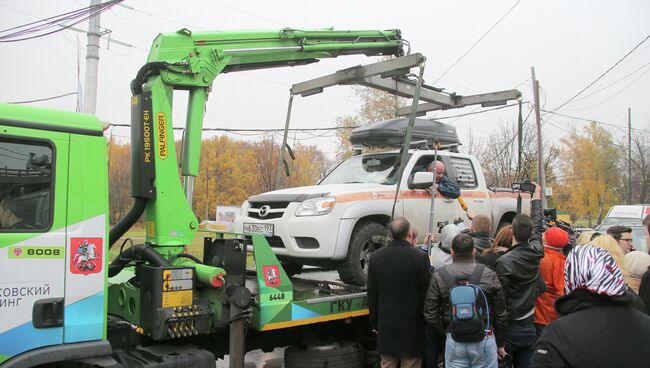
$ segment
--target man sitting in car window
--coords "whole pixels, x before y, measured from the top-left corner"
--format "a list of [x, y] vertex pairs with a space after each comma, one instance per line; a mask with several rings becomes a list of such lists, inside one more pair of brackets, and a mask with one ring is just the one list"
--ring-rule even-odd
[[15, 203], [7, 198], [0, 201], [0, 229], [18, 229], [27, 227], [23, 219], [19, 217], [16, 213]]
[[431, 162], [426, 170], [429, 172], [435, 173], [435, 180], [437, 189], [443, 196], [447, 198], [454, 199], [458, 198], [461, 194], [461, 192], [457, 185], [448, 178], [445, 174], [445, 168], [444, 164], [441, 161]]

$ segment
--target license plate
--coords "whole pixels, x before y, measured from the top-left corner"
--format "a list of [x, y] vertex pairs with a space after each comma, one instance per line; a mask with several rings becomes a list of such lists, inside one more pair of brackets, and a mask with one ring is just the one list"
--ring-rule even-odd
[[261, 234], [270, 237], [274, 235], [274, 224], [268, 224], [248, 223], [243, 223], [243, 232], [246, 233]]

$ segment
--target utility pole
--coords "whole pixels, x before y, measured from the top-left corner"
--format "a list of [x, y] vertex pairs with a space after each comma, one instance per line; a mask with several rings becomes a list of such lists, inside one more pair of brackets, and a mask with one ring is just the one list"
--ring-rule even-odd
[[632, 195], [632, 184], [631, 177], [632, 173], [631, 158], [631, 108], [628, 108], [628, 192], [627, 205], [631, 205], [632, 199], [631, 201]]
[[531, 73], [533, 86], [535, 109], [537, 128], [538, 157], [538, 182], [541, 191], [541, 195], [542, 207], [545, 208], [547, 207], [547, 202], [545, 192], [545, 173], [543, 161], [542, 139], [541, 130], [540, 100], [539, 95], [539, 82], [535, 76], [535, 68], [531, 66]]
[[520, 181], [523, 179], [522, 177], [521, 159], [522, 161], [523, 131], [523, 126], [522, 105], [522, 101], [523, 100], [519, 99], [518, 110], [519, 108], [518, 121], [518, 128], [517, 132], [518, 138], [518, 144], [517, 175], [517, 180]]
[[[100, 12], [95, 11], [95, 13], [89, 20], [89, 28], [87, 34], [88, 44], [87, 44], [86, 67], [85, 85], [84, 94], [84, 103], [83, 112], [90, 114], [95, 114], [96, 110], [97, 90], [98, 65], [99, 59], [99, 40], [101, 36], [100, 31]], [[90, 0], [91, 13], [101, 2], [101, 0]]]

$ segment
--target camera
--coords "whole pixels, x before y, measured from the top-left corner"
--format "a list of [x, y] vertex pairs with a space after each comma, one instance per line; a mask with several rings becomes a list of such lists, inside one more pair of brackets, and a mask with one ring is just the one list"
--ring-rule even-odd
[[571, 224], [561, 220], [557, 218], [557, 211], [554, 207], [549, 209], [544, 209], [543, 213], [544, 219], [544, 225], [545, 229], [552, 227], [558, 227], [563, 230], [566, 231], [569, 236], [569, 246], [565, 247], [564, 250], [566, 252], [570, 251], [576, 243], [579, 233], [573, 228]]
[[547, 222], [552, 221], [556, 221], [557, 219], [557, 211], [555, 208], [551, 208], [549, 209], [544, 209], [543, 213], [544, 217], [547, 221]]
[[536, 185], [529, 180], [524, 180], [526, 181], [512, 183], [511, 187], [513, 191], [516, 191], [529, 193], [533, 194], [534, 193], [536, 189]]

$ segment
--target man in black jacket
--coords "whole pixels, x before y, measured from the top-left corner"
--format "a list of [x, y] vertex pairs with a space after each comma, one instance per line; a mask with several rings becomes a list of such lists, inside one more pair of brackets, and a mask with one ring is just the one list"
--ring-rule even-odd
[[533, 200], [531, 204], [531, 214], [532, 218], [524, 214], [517, 215], [513, 221], [513, 246], [502, 256], [496, 261], [496, 271], [503, 288], [508, 312], [508, 326], [506, 330], [506, 352], [512, 356], [514, 368], [527, 368], [536, 339], [536, 331], [534, 325], [534, 308], [537, 295], [537, 283], [539, 264], [544, 255], [542, 240], [543, 224], [543, 216], [540, 200]]
[[[445, 360], [447, 367], [497, 367], [497, 351], [499, 356], [505, 356], [504, 344], [505, 340], [504, 336], [507, 320], [507, 312], [501, 286], [497, 276], [492, 270], [482, 265], [477, 265], [474, 258], [476, 254], [472, 238], [465, 234], [459, 234], [452, 240], [452, 249], [453, 263], [435, 272], [432, 277], [425, 302], [424, 311], [425, 320], [431, 328], [447, 332], [447, 339], [445, 355]], [[481, 272], [478, 285], [487, 296], [490, 315], [487, 335], [482, 342], [458, 342], [453, 340], [450, 332], [450, 318], [449, 314], [450, 306], [450, 290], [453, 285], [445, 278], [451, 278], [455, 280], [470, 279], [474, 272]], [[449, 276], [444, 276], [445, 271]]]
[[367, 292], [371, 326], [377, 333], [377, 350], [381, 355], [383, 367], [420, 367], [426, 344], [424, 317], [422, 313], [424, 301], [430, 278], [430, 263], [426, 253], [411, 245], [412, 232], [408, 221], [404, 218], [397, 218], [390, 223], [390, 232], [393, 240], [385, 247], [373, 253], [370, 259], [368, 274]]
[[610, 254], [601, 248], [587, 244], [574, 248], [567, 258], [565, 266], [565, 295], [556, 302], [555, 306], [561, 316], [545, 328], [536, 346], [529, 367], [560, 368], [623, 367], [650, 367], [650, 361], [647, 349], [650, 344], [650, 317], [632, 306], [632, 294], [628, 292], [620, 269]]

